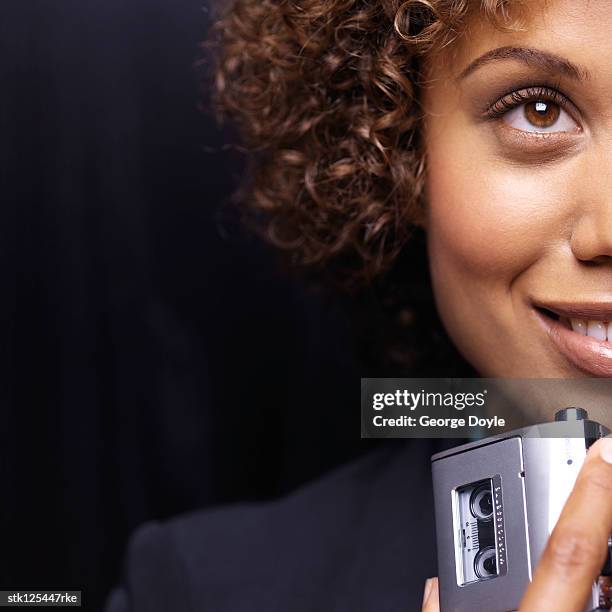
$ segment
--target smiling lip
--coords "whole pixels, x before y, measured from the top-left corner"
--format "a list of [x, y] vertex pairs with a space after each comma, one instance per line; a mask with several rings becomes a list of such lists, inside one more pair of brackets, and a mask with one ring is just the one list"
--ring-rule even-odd
[[539, 319], [544, 326], [554, 344], [569, 362], [578, 368], [594, 376], [603, 377], [612, 377], [612, 343], [604, 340], [600, 340], [575, 332], [558, 320], [543, 313], [542, 308], [562, 317], [598, 321], [612, 321], [612, 302], [546, 303], [533, 303]]
[[560, 316], [564, 316], [569, 319], [574, 318], [589, 320], [599, 320], [612, 321], [612, 302], [577, 302], [573, 303], [565, 302], [533, 302], [534, 306], [548, 310], [553, 312]]

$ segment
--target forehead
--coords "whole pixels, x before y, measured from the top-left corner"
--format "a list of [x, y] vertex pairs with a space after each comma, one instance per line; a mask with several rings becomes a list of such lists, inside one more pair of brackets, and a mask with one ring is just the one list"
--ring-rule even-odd
[[595, 72], [602, 71], [612, 75], [612, 0], [549, 0], [544, 2], [512, 0], [507, 5], [511, 26], [507, 29], [498, 28], [481, 10], [476, 9], [471, 12], [459, 37], [449, 48], [426, 61], [426, 74], [431, 77], [442, 76], [446, 77], [457, 76], [475, 59], [496, 48], [511, 46], [544, 49], [550, 53], [562, 57], [571, 57], [574, 64], [595, 67]]

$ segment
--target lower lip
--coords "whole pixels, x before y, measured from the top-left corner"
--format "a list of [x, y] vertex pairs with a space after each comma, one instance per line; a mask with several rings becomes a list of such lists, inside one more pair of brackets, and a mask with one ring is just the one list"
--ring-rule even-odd
[[538, 317], [545, 327], [552, 341], [565, 358], [576, 367], [594, 376], [603, 377], [612, 377], [612, 343], [597, 340], [591, 337], [580, 334], [569, 329], [558, 321], [547, 316], [536, 310]]

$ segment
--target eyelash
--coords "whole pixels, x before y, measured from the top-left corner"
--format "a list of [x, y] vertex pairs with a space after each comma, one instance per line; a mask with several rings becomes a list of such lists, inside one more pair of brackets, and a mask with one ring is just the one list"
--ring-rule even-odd
[[[485, 113], [488, 118], [493, 119], [498, 119], [511, 110], [523, 104], [538, 100], [542, 100], [554, 103], [567, 110], [568, 106], [572, 109], [573, 105], [568, 98], [555, 89], [545, 86], [536, 86], [521, 89], [507, 94], [489, 106]], [[570, 109], [570, 115], [576, 115]]]

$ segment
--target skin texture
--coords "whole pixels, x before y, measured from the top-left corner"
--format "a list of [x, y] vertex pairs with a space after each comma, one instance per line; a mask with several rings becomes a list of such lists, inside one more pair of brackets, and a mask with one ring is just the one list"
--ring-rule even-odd
[[[430, 63], [423, 100], [426, 113], [425, 140], [428, 163], [426, 224], [431, 271], [437, 305], [444, 324], [460, 351], [484, 376], [573, 378], [591, 376], [558, 349], [534, 308], [533, 301], [611, 303], [612, 299], [612, 37], [612, 13], [609, 2], [558, 1], [532, 4], [522, 32], [500, 32], [476, 16], [463, 39], [446, 57]], [[612, 531], [612, 439], [601, 440], [592, 447], [521, 605], [520, 611], [581, 612], [605, 557], [607, 537]], [[529, 87], [548, 86], [569, 98], [550, 113], [564, 129], [546, 134], [525, 131], [525, 107], [493, 119], [483, 117], [484, 110], [505, 94]], [[544, 68], [532, 59], [500, 57], [480, 63], [461, 77], [470, 64], [487, 52], [504, 47], [535, 48], [569, 60], [577, 69], [552, 61]], [[423, 612], [439, 612], [437, 580], [425, 587]]]
[[[612, 303], [612, 106], [612, 13], [609, 2], [560, 1], [533, 4], [523, 31], [501, 32], [479, 16], [473, 19], [465, 35], [444, 59], [429, 63], [428, 86], [424, 89], [425, 141], [428, 169], [426, 189], [428, 249], [437, 307], [448, 332], [461, 352], [483, 376], [572, 378], [595, 375], [584, 371], [558, 350], [533, 307], [532, 301]], [[554, 104], [561, 130], [543, 135], [520, 129], [523, 109], [494, 119], [482, 117], [484, 110], [505, 94], [528, 87], [548, 86], [569, 98], [568, 104]], [[574, 73], [558, 65], [540, 66], [534, 61], [501, 57], [479, 65], [463, 78], [459, 75], [479, 56], [494, 49], [508, 46], [534, 48], [558, 55], [580, 68]]]

